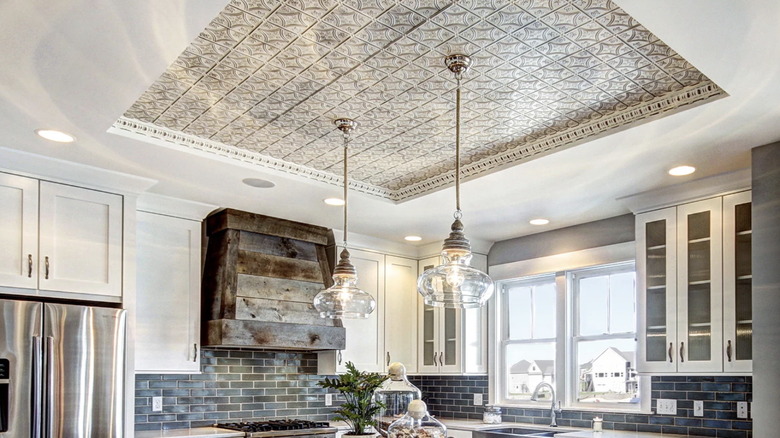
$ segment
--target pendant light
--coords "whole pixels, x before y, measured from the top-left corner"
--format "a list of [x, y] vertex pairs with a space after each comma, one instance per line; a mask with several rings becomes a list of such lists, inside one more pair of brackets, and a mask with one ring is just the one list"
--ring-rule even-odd
[[493, 280], [486, 274], [468, 265], [472, 257], [470, 243], [463, 233], [464, 227], [461, 221], [462, 213], [460, 206], [460, 117], [461, 95], [461, 77], [471, 64], [471, 60], [467, 55], [448, 55], [444, 60], [448, 69], [454, 73], [457, 82], [456, 95], [456, 160], [455, 175], [456, 209], [450, 235], [444, 242], [441, 254], [443, 264], [427, 270], [418, 278], [418, 291], [424, 298], [425, 304], [432, 306], [463, 309], [480, 307], [492, 296], [494, 288]]
[[358, 126], [356, 121], [349, 119], [338, 119], [334, 121], [336, 126], [343, 134], [344, 141], [343, 154], [343, 170], [344, 186], [343, 193], [344, 203], [343, 207], [344, 217], [343, 240], [343, 249], [340, 255], [340, 259], [334, 270], [333, 279], [334, 284], [316, 295], [313, 302], [314, 306], [319, 312], [321, 318], [367, 318], [372, 313], [376, 306], [376, 300], [369, 294], [357, 287], [357, 273], [355, 267], [351, 264], [350, 257], [347, 247], [348, 207], [347, 197], [348, 193], [348, 166], [347, 160], [348, 156], [349, 134]]

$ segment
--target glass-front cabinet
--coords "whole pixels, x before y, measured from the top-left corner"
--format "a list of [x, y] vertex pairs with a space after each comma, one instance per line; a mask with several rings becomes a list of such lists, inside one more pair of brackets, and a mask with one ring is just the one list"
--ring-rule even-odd
[[752, 239], [751, 206], [751, 192], [743, 192], [723, 197], [723, 237], [724, 247], [723, 270], [724, 320], [724, 341], [725, 345], [723, 358], [724, 372], [750, 372], [752, 368], [752, 279], [751, 259]]
[[713, 198], [636, 215], [637, 251], [637, 273], [640, 299], [638, 371], [645, 373], [683, 372], [688, 373], [721, 372], [750, 372], [752, 326], [750, 260], [750, 192]]
[[722, 371], [722, 360], [720, 352], [723, 331], [722, 322], [722, 241], [721, 226], [722, 198], [715, 198], [687, 204], [677, 207], [678, 297], [678, 342], [676, 346], [679, 362], [676, 370], [683, 372], [713, 372]]
[[670, 208], [637, 215], [636, 227], [638, 255], [636, 260], [637, 266], [637, 289], [639, 296], [639, 303], [644, 303], [644, 310], [638, 313], [639, 328], [639, 353], [637, 369], [643, 372], [674, 372], [677, 368], [674, 352], [677, 336], [677, 288], [676, 265], [676, 208]]
[[[419, 343], [419, 373], [455, 373], [460, 372], [461, 366], [460, 358], [461, 340], [460, 334], [461, 328], [461, 311], [457, 309], [442, 308], [425, 305], [420, 299], [420, 327], [421, 327]], [[420, 272], [434, 267], [439, 261], [438, 257], [420, 261]]]

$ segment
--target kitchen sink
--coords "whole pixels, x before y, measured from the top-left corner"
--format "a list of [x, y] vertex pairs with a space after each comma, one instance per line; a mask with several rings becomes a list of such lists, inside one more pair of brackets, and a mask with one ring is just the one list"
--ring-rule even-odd
[[513, 427], [511, 428], [505, 428], [485, 430], [478, 430], [473, 432], [473, 438], [521, 438], [544, 437], [553, 437], [558, 433], [566, 432], [563, 430], [551, 430], [547, 428]]

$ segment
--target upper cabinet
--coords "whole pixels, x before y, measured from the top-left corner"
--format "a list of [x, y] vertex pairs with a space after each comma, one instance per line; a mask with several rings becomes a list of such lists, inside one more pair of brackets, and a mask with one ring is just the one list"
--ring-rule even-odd
[[140, 211], [137, 214], [137, 293], [135, 371], [146, 373], [199, 373], [200, 318], [201, 222]]
[[[418, 295], [419, 305], [418, 374], [478, 374], [487, 372], [486, 350], [487, 307], [461, 310], [426, 305], [422, 297]], [[419, 261], [419, 270], [420, 274], [440, 263], [440, 258], [437, 256]], [[475, 253], [471, 265], [478, 269], [486, 270], [486, 257]]]
[[0, 199], [4, 207], [0, 217], [0, 240], [4, 249], [0, 261], [0, 287], [21, 288], [12, 293], [120, 302], [122, 294], [122, 259], [123, 197], [119, 195], [0, 173]]
[[416, 372], [417, 352], [417, 323], [416, 319], [417, 299], [416, 285], [417, 267], [415, 260], [392, 256], [374, 252], [350, 249], [351, 260], [358, 273], [358, 287], [373, 296], [377, 303], [376, 310], [366, 319], [343, 319], [342, 323], [346, 331], [346, 349], [339, 351], [331, 351], [319, 353], [318, 368], [320, 374], [331, 374], [345, 372], [346, 362], [353, 362], [359, 370], [385, 373], [390, 362], [402, 362], [410, 373]]
[[[749, 193], [739, 193], [731, 196], [713, 198], [636, 215], [638, 288], [640, 296], [639, 329], [639, 348], [638, 371], [647, 373], [670, 372], [695, 373], [733, 371], [750, 371], [749, 347], [750, 337], [750, 314], [745, 312], [745, 302], [750, 308], [749, 264], [749, 236], [750, 214]], [[739, 342], [743, 358], [738, 361], [734, 352]], [[737, 312], [737, 302], [741, 305], [742, 313]]]

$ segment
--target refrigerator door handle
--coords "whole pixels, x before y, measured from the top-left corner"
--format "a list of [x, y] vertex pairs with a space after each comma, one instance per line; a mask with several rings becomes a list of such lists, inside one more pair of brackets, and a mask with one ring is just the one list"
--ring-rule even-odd
[[42, 364], [43, 360], [42, 341], [41, 336], [32, 336], [33, 348], [33, 359], [32, 357], [33, 373], [32, 410], [32, 438], [40, 438], [42, 431], [42, 403], [41, 399], [42, 393]]
[[45, 437], [51, 437], [54, 420], [54, 398], [53, 394], [54, 380], [54, 340], [53, 336], [46, 336], [46, 403], [45, 410], [46, 414], [45, 429]]

